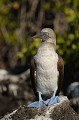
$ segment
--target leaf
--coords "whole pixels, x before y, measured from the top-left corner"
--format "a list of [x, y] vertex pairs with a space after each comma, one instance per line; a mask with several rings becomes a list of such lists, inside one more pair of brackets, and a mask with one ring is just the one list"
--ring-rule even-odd
[[68, 22], [73, 22], [76, 18], [77, 17], [76, 13], [73, 9], [69, 8], [65, 8], [64, 11], [66, 15], [66, 18]]
[[50, 2], [45, 2], [43, 6], [43, 9], [46, 11], [50, 10]]

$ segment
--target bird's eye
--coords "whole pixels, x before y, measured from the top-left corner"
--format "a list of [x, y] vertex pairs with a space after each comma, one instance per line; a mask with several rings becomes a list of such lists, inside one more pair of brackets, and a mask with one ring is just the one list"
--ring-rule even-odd
[[46, 34], [49, 36], [49, 33]]
[[49, 36], [49, 33], [48, 32], [44, 33], [48, 36]]

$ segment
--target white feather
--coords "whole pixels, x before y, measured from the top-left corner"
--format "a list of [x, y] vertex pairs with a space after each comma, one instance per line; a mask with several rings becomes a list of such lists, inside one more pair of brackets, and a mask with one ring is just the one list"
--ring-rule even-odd
[[37, 91], [42, 93], [43, 94], [49, 94], [54, 92], [55, 93], [57, 89], [57, 85], [58, 77], [59, 73], [57, 69], [58, 56], [53, 47], [54, 46], [50, 46], [46, 44], [47, 45], [43, 44], [45, 45], [40, 46], [38, 50], [36, 55], [34, 57], [36, 64], [37, 68], [36, 66], [36, 75], [37, 87]]

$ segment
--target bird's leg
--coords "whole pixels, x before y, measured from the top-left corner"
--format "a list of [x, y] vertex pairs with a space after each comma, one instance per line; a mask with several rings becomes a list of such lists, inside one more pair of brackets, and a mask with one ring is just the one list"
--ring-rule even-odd
[[38, 92], [39, 96], [39, 101], [42, 101], [41, 92]]
[[39, 92], [38, 91], [39, 99], [38, 105], [39, 107], [43, 105], [43, 102], [41, 94], [43, 93]]
[[52, 102], [55, 97], [56, 91], [53, 91], [53, 94], [48, 103], [48, 104], [52, 104]]
[[53, 97], [55, 97], [56, 93], [56, 91], [53, 92]]

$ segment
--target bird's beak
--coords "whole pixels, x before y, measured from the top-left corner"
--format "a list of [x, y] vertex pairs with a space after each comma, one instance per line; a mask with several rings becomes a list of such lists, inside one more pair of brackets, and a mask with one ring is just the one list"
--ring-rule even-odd
[[40, 33], [40, 34], [35, 35], [31, 38], [42, 38], [42, 34]]

